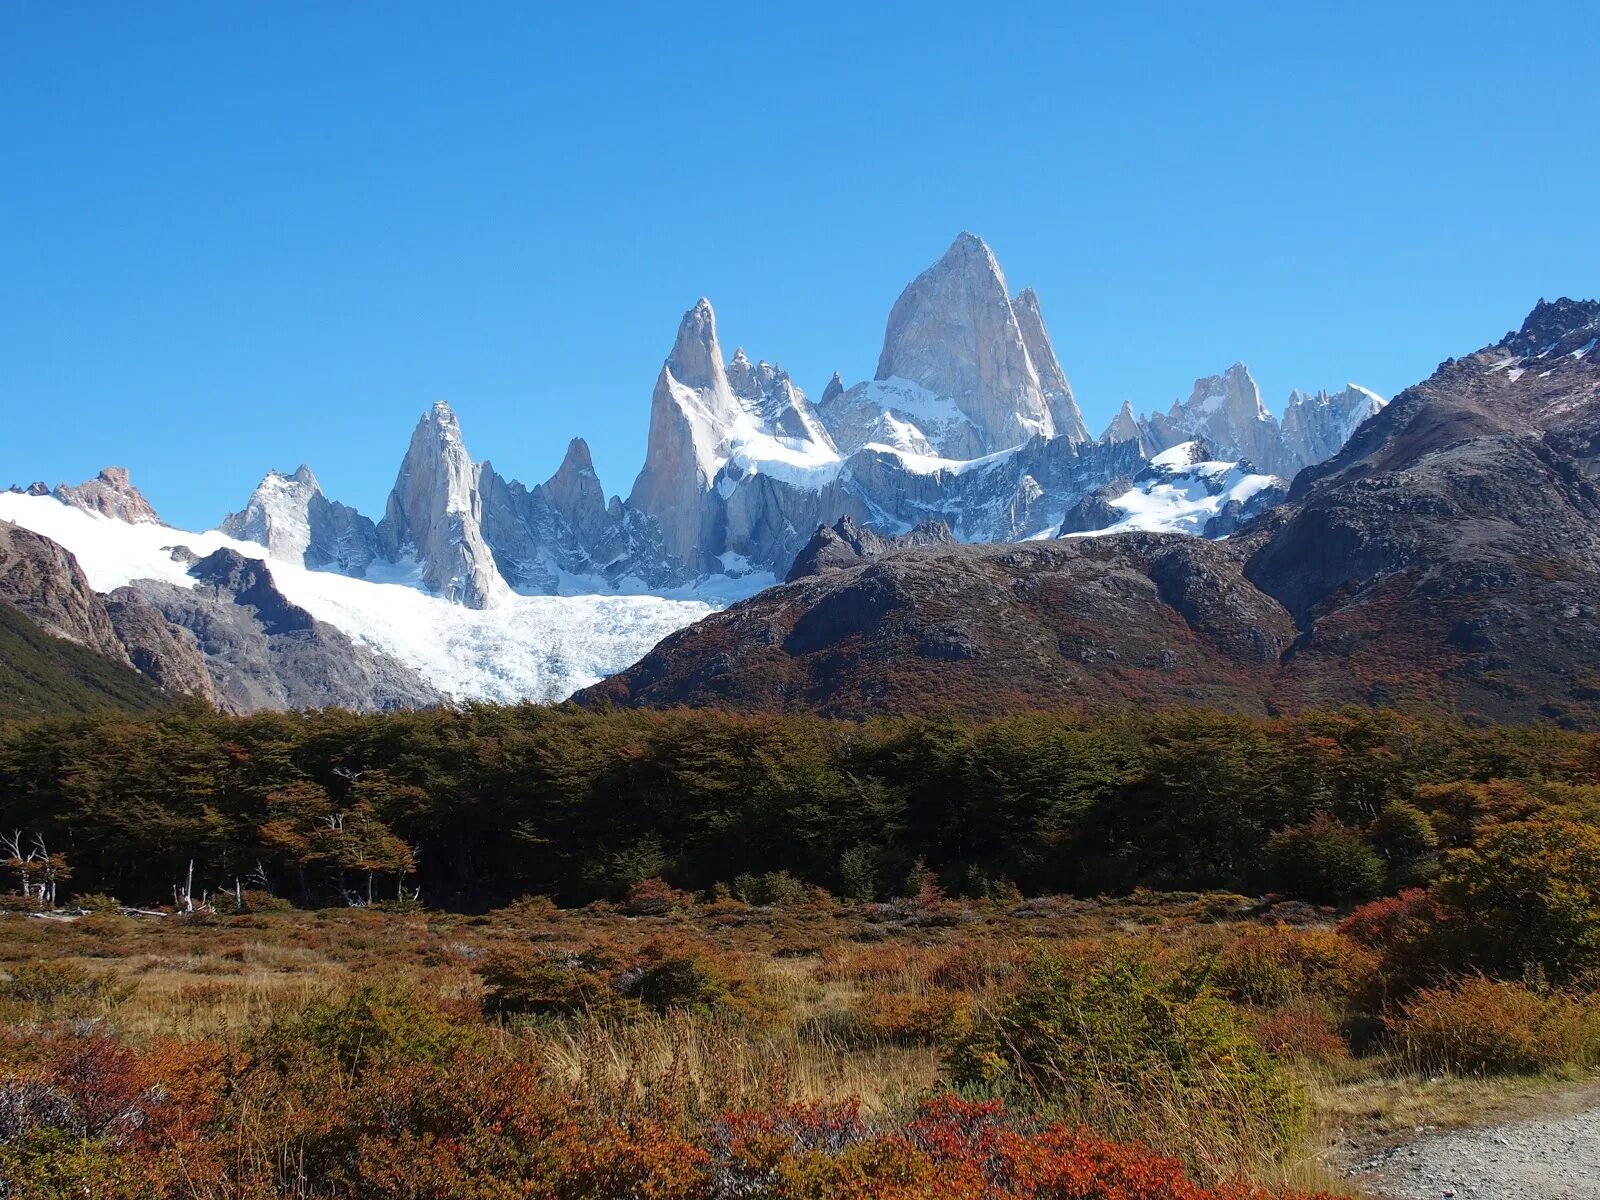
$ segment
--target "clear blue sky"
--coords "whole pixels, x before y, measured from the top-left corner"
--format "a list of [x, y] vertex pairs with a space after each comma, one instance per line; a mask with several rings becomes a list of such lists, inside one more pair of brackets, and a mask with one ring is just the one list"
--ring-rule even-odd
[[835, 368], [849, 381], [872, 374], [887, 311], [903, 285], [967, 228], [990, 240], [1015, 287], [1036, 286], [1058, 350], [1096, 432], [1125, 397], [1142, 410], [1187, 394], [1193, 379], [1244, 359], [1277, 410], [1289, 389], [1358, 381], [1390, 393], [1514, 326], [1540, 295], [1600, 293], [1595, 122], [1600, 96], [1594, 11], [1589, 4], [1043, 5], [727, 4], [79, 4], [10, 0], [0, 17], [0, 482], [79, 480], [107, 462], [127, 464], [169, 521], [207, 526], [241, 503], [264, 470], [310, 462], [331, 494], [378, 516], [414, 421], [437, 398], [457, 406], [472, 453], [531, 483], [548, 476], [574, 433], [588, 437], [607, 490], [627, 494], [642, 458], [651, 385], [683, 310], [703, 293], [716, 304], [725, 347], [783, 362], [814, 397]]

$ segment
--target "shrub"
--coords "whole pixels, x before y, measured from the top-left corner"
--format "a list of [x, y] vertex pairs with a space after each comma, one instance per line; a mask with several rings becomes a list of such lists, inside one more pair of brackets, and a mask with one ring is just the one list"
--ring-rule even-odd
[[1419, 889], [1410, 889], [1395, 896], [1372, 901], [1353, 910], [1338, 927], [1341, 934], [1379, 955], [1380, 975], [1387, 984], [1403, 992], [1437, 977], [1444, 968], [1444, 961], [1452, 956], [1449, 950], [1451, 932], [1445, 922], [1443, 911], [1433, 893]]
[[962, 991], [935, 989], [918, 994], [890, 992], [869, 992], [858, 1002], [856, 1011], [861, 1032], [876, 1040], [905, 1045], [942, 1045], [967, 1034], [972, 1028], [972, 1000]]
[[1496, 976], [1517, 977], [1533, 967], [1558, 983], [1600, 971], [1600, 828], [1566, 819], [1513, 822], [1492, 828], [1473, 847], [1449, 853], [1435, 893], [1445, 912], [1460, 920], [1459, 953], [1462, 963]]
[[515, 899], [498, 911], [494, 915], [516, 925], [521, 926], [541, 924], [558, 919], [561, 910], [550, 896], [526, 894]]
[[487, 1011], [503, 1015], [564, 1013], [605, 1009], [611, 995], [607, 979], [596, 971], [596, 963], [573, 954], [551, 954], [520, 948], [497, 948], [486, 955], [476, 968], [486, 987], [484, 1006]]
[[1027, 964], [1027, 953], [1011, 946], [972, 942], [958, 945], [937, 955], [921, 968], [921, 979], [934, 987], [973, 991], [1013, 976]]
[[37, 962], [12, 965], [9, 969], [10, 978], [0, 984], [0, 998], [35, 1007], [50, 1016], [69, 1017], [98, 1014], [122, 1004], [132, 996], [136, 989], [134, 985], [122, 983], [110, 974], [91, 971], [75, 964], [60, 960], [44, 960]]
[[72, 904], [81, 911], [94, 915], [115, 915], [120, 913], [122, 905], [116, 897], [105, 893], [89, 893], [77, 895], [73, 899]]
[[1380, 894], [1386, 877], [1383, 864], [1358, 831], [1341, 825], [1325, 814], [1319, 814], [1306, 824], [1281, 830], [1270, 837], [1266, 849], [1267, 878], [1273, 890], [1321, 903], [1336, 904], [1359, 903]]
[[219, 892], [213, 898], [212, 902], [215, 912], [220, 915], [238, 915], [252, 913], [285, 912], [292, 911], [293, 905], [288, 899], [276, 896], [262, 889], [245, 889], [236, 897], [234, 893], [226, 891]]
[[840, 856], [836, 870], [838, 895], [844, 899], [857, 902], [869, 902], [877, 897], [880, 885], [878, 854], [873, 848], [865, 845], [848, 847]]
[[1477, 1073], [1532, 1072], [1565, 1066], [1586, 1066], [1600, 1060], [1600, 1007], [1562, 992], [1539, 993], [1520, 983], [1473, 976], [1446, 987], [1422, 990], [1389, 1021], [1389, 1028], [1405, 1056], [1421, 1069]]
[[1268, 1193], [1227, 1186], [1214, 1190], [1194, 1181], [1181, 1162], [1141, 1147], [1114, 1142], [1059, 1124], [1040, 1128], [1018, 1121], [997, 1102], [974, 1102], [946, 1095], [924, 1102], [905, 1126], [880, 1132], [862, 1118], [856, 1105], [801, 1104], [775, 1110], [730, 1114], [718, 1122], [712, 1145], [711, 1197], [759, 1197], [763, 1200], [948, 1200], [1273, 1200]]
[[783, 870], [759, 875], [746, 873], [735, 877], [731, 891], [740, 900], [749, 905], [798, 907], [813, 903], [819, 898], [827, 895], [822, 889], [814, 888]]
[[1112, 1136], [1138, 1138], [1182, 1152], [1248, 1156], [1282, 1149], [1298, 1130], [1304, 1103], [1292, 1081], [1261, 1051], [1228, 1004], [1209, 995], [1190, 995], [1177, 981], [1161, 979], [1148, 959], [1119, 951], [1079, 969], [1054, 956], [1042, 956], [1031, 966], [1027, 982], [951, 1046], [946, 1062], [954, 1083], [998, 1094], [1036, 1110], [1062, 1106], [1071, 1117]]
[[1242, 1004], [1280, 1005], [1304, 996], [1340, 1003], [1356, 1002], [1371, 995], [1379, 960], [1375, 954], [1340, 933], [1326, 929], [1299, 929], [1281, 925], [1247, 930], [1227, 943], [1221, 950], [1212, 969], [1211, 982], [1225, 997]]
[[628, 887], [623, 904], [624, 912], [634, 916], [663, 916], [675, 911], [680, 911], [693, 907], [694, 899], [687, 893], [674, 888], [658, 877], [652, 877], [633, 883]]
[[1325, 1006], [1303, 1000], [1263, 1013], [1256, 1027], [1257, 1040], [1267, 1052], [1279, 1058], [1325, 1065], [1348, 1059], [1349, 1047], [1339, 1030], [1336, 1021]]
[[295, 1011], [275, 1017], [256, 1039], [256, 1048], [267, 1060], [284, 1065], [309, 1058], [330, 1057], [346, 1070], [354, 1071], [411, 1063], [440, 1063], [481, 1040], [480, 1026], [464, 1022], [406, 986], [384, 981], [359, 987], [341, 1000], [316, 1000]]
[[824, 950], [818, 974], [819, 979], [830, 981], [846, 981], [858, 983], [881, 983], [909, 977], [918, 966], [918, 955], [909, 947], [898, 943], [860, 948], [851, 946], [831, 946]]
[[636, 997], [649, 1007], [662, 1012], [675, 1008], [710, 1007], [728, 1001], [729, 993], [727, 983], [707, 961], [691, 954], [666, 953], [640, 970], [635, 980], [625, 993]]
[[1381, 811], [1368, 830], [1369, 841], [1387, 866], [1389, 887], [1399, 888], [1423, 880], [1434, 863], [1439, 843], [1439, 839], [1431, 819], [1419, 808], [1403, 802], [1392, 802]]

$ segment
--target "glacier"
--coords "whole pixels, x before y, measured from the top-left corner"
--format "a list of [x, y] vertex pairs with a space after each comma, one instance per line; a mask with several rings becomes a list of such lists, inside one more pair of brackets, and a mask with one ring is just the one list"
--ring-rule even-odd
[[265, 562], [283, 595], [357, 642], [413, 667], [431, 685], [455, 701], [557, 701], [633, 663], [668, 634], [774, 581], [769, 574], [718, 580], [714, 586], [665, 594], [516, 595], [490, 609], [472, 609], [424, 591], [417, 564], [374, 564], [371, 578], [356, 578], [269, 554], [267, 547], [214, 530], [195, 533], [148, 521], [131, 523], [71, 506], [52, 497], [0, 492], [0, 517], [54, 540], [74, 554], [94, 590], [103, 593], [144, 579], [192, 588], [184, 549], [201, 558], [223, 547]]

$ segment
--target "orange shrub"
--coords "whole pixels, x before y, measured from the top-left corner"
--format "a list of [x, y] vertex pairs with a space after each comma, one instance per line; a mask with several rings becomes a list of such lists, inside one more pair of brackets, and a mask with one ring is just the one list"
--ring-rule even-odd
[[872, 992], [863, 997], [856, 1009], [863, 1031], [880, 1040], [904, 1045], [938, 1045], [949, 1039], [963, 1036], [970, 1031], [972, 1020], [972, 1001], [965, 992], [937, 988], [918, 994], [887, 992]]
[[1376, 979], [1379, 961], [1377, 955], [1343, 934], [1328, 929], [1277, 927], [1248, 929], [1224, 946], [1213, 968], [1213, 981], [1223, 994], [1241, 1004], [1280, 1005], [1302, 996], [1344, 1003], [1358, 1001], [1370, 995]]
[[1422, 1069], [1483, 1073], [1531, 1072], [1565, 1066], [1586, 1066], [1600, 1060], [1600, 1005], [1562, 992], [1539, 993], [1520, 983], [1473, 976], [1442, 988], [1424, 989], [1387, 1022], [1404, 1055]]
[[923, 980], [934, 987], [973, 991], [979, 990], [992, 983], [1015, 976], [1029, 958], [1025, 952], [1013, 946], [981, 942], [968, 942], [943, 951], [924, 964], [920, 972]]
[[663, 916], [675, 911], [681, 911], [694, 907], [694, 898], [690, 894], [673, 887], [660, 878], [649, 878], [634, 883], [628, 888], [623, 905], [624, 911], [633, 916]]
[[830, 947], [824, 950], [818, 977], [824, 980], [863, 983], [896, 980], [911, 974], [916, 968], [921, 957], [917, 951], [908, 946], [894, 944], [863, 947], [848, 945]]

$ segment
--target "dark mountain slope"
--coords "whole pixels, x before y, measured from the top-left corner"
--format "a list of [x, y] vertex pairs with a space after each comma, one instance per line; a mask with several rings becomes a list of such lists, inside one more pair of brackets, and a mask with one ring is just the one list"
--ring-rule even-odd
[[1465, 359], [1451, 360], [1365, 423], [1339, 456], [1297, 477], [1287, 502], [1223, 544], [1142, 533], [1018, 546], [896, 548], [855, 566], [824, 531], [808, 559], [821, 573], [791, 581], [670, 637], [634, 668], [581, 694], [582, 703], [683, 704], [850, 713], [1028, 705], [1202, 702], [1238, 708], [1380, 702], [1497, 720], [1547, 719], [1600, 728], [1600, 490], [1594, 476], [1600, 436], [1600, 305], [1565, 300], [1538, 306], [1519, 330]]
[[0, 719], [72, 714], [107, 709], [138, 711], [164, 707], [172, 700], [131, 667], [107, 658], [80, 644], [49, 634], [15, 607], [0, 602]]
[[1205, 701], [1244, 711], [1262, 711], [1279, 656], [1296, 634], [1286, 611], [1242, 579], [1242, 543], [1213, 543], [1177, 535], [1132, 534], [1115, 537], [999, 545], [898, 549], [775, 588], [666, 638], [641, 664], [580, 694], [582, 702], [645, 705], [697, 704], [761, 710], [806, 710], [832, 714], [957, 710], [978, 713], [1017, 707], [1061, 707], [1086, 701], [1149, 700], [1170, 703]]
[[1285, 704], [1356, 700], [1444, 707], [1493, 719], [1550, 718], [1592, 726], [1600, 715], [1600, 485], [1593, 476], [1592, 439], [1600, 409], [1600, 364], [1593, 353], [1600, 326], [1600, 305], [1561, 301], [1538, 306], [1520, 330], [1472, 356], [1444, 363], [1429, 380], [1401, 394], [1358, 432], [1341, 454], [1296, 478], [1282, 524], [1246, 565], [1247, 577], [1293, 612], [1303, 636], [1287, 662]]

